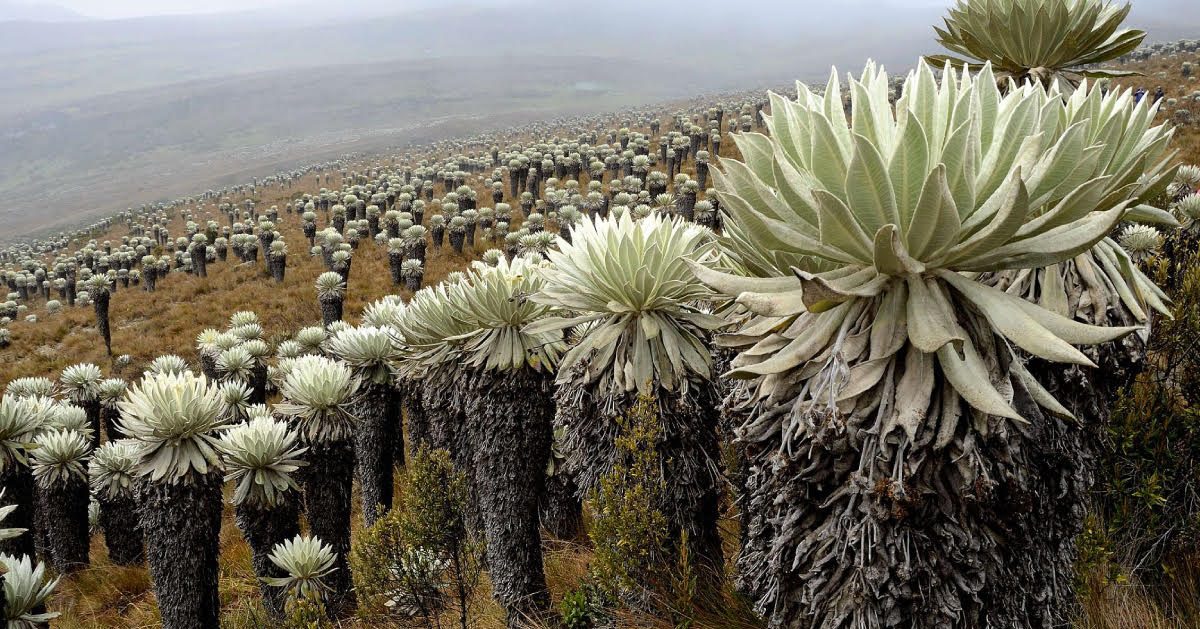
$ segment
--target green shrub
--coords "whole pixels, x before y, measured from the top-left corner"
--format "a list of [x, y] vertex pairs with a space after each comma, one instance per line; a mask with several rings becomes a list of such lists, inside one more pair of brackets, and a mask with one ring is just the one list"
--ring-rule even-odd
[[1081, 542], [1081, 570], [1110, 583], [1131, 579], [1150, 584], [1170, 577], [1173, 561], [1200, 551], [1200, 431], [1200, 298], [1200, 260], [1195, 251], [1195, 242], [1175, 240], [1170, 257], [1151, 264], [1148, 272], [1168, 281], [1174, 319], [1155, 319], [1145, 369], [1121, 395], [1102, 434], [1103, 446], [1097, 489], [1097, 519], [1090, 520]]
[[658, 408], [652, 397], [643, 394], [624, 418], [618, 420], [619, 434], [614, 443], [618, 455], [616, 465], [599, 481], [599, 487], [588, 496], [593, 518], [589, 533], [594, 549], [591, 577], [597, 595], [588, 600], [590, 604], [604, 606], [604, 601], [617, 601], [637, 612], [649, 612], [659, 616], [669, 616], [676, 627], [688, 626], [696, 604], [696, 576], [685, 531], [677, 544], [671, 543], [667, 519], [658, 507], [666, 489], [662, 474], [664, 463], [656, 447], [662, 433]]
[[463, 629], [467, 627], [471, 600], [481, 576], [483, 544], [468, 534], [465, 517], [468, 499], [468, 482], [465, 474], [455, 470], [447, 450], [430, 450], [424, 445], [408, 464], [406, 477], [394, 507], [365, 532], [352, 551], [352, 566], [363, 612], [388, 615], [429, 622], [443, 614], [453, 611]]
[[285, 617], [283, 623], [283, 629], [326, 629], [333, 626], [327, 616], [325, 606], [319, 594], [314, 593], [308, 596], [301, 596], [289, 597], [285, 610]]
[[605, 626], [611, 621], [608, 611], [609, 604], [602, 593], [591, 583], [586, 583], [579, 588], [565, 594], [560, 604], [560, 612], [562, 616], [564, 629], [594, 629]]
[[589, 534], [594, 546], [594, 558], [591, 569], [595, 584], [607, 597], [641, 606], [648, 603], [653, 593], [666, 585], [664, 547], [668, 538], [667, 519], [657, 507], [665, 488], [660, 471], [660, 462], [654, 446], [661, 432], [656, 404], [647, 396], [643, 396], [619, 423], [620, 434], [614, 442], [619, 455], [617, 464], [602, 479], [590, 498], [593, 520]]

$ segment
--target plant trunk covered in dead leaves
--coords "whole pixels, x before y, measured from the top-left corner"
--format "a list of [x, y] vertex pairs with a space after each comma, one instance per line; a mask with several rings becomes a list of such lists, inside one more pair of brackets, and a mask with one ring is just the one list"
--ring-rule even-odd
[[465, 372], [461, 388], [473, 391], [466, 405], [467, 427], [474, 445], [473, 450], [476, 489], [487, 548], [487, 560], [495, 597], [505, 609], [509, 628], [532, 626], [549, 616], [550, 602], [541, 549], [538, 505], [545, 483], [545, 473], [550, 454], [553, 415], [552, 374], [525, 369], [497, 374], [488, 371]]
[[139, 565], [145, 561], [145, 551], [141, 526], [138, 520], [138, 503], [132, 495], [113, 497], [101, 495], [97, 497], [100, 504], [100, 526], [103, 532], [110, 561], [116, 565], [131, 566]]
[[164, 628], [169, 629], [206, 629], [218, 626], [220, 612], [219, 591], [219, 545], [222, 505], [222, 474], [216, 472], [203, 475], [192, 472], [191, 482], [142, 482], [140, 499], [142, 503], [141, 524], [146, 536], [146, 553]]
[[[719, 401], [713, 384], [692, 382], [686, 394], [671, 393], [658, 388], [655, 401], [661, 423], [661, 434], [657, 449], [662, 461], [666, 491], [660, 510], [669, 522], [669, 537], [676, 545], [685, 532], [689, 545], [688, 554], [702, 564], [702, 573], [710, 585], [723, 574], [724, 563], [717, 525], [719, 514], [719, 455], [717, 441]], [[577, 483], [581, 498], [599, 487], [600, 479], [611, 471], [617, 456], [614, 442], [619, 432], [619, 418], [629, 411], [637, 400], [637, 392], [603, 400], [595, 398], [587, 386], [567, 385], [559, 388], [556, 399], [558, 404], [556, 424], [564, 430], [565, 468]]]
[[[1076, 536], [1080, 533], [1095, 472], [1096, 433], [1104, 427], [1115, 392], [1129, 380], [1144, 351], [1137, 336], [1086, 350], [1099, 369], [1027, 361], [1025, 369], [1079, 419], [1058, 419], [1039, 405], [1014, 368], [1018, 358], [1005, 349], [1004, 341], [978, 328], [973, 336], [997, 389], [1009, 393], [1012, 406], [1028, 423], [979, 414], [955, 395], [938, 372], [926, 415], [943, 420], [918, 422], [911, 438], [880, 426], [891, 410], [879, 408], [891, 395], [862, 396], [851, 412], [808, 417], [809, 430], [781, 448], [779, 432], [768, 429], [793, 409], [787, 404], [755, 406], [739, 432], [750, 464], [742, 506], [745, 511], [745, 545], [739, 561], [739, 586], [752, 597], [772, 628], [979, 627], [1059, 627], [1070, 621], [1075, 602], [1072, 586]], [[884, 388], [903, 380], [901, 359], [883, 384]]]
[[317, 442], [309, 444], [309, 466], [301, 473], [305, 511], [309, 526], [309, 533], [330, 545], [337, 556], [334, 570], [324, 582], [331, 588], [327, 593], [326, 604], [331, 616], [340, 617], [353, 613], [357, 603], [352, 587], [348, 558], [351, 544], [350, 526], [351, 520], [351, 492], [355, 469], [354, 446], [347, 440]]
[[398, 431], [400, 420], [395, 399], [399, 394], [389, 382], [381, 384], [369, 383], [363, 387], [355, 412], [358, 421], [355, 433], [355, 442], [357, 473], [361, 490], [362, 510], [365, 524], [369, 527], [393, 505], [393, 456], [396, 440], [400, 438]]
[[0, 541], [0, 553], [20, 557], [27, 555], [32, 557], [36, 554], [35, 543], [39, 535], [38, 527], [40, 523], [36, 513], [37, 490], [34, 478], [28, 466], [12, 462], [0, 471], [0, 487], [4, 487], [3, 505], [13, 505], [17, 508], [7, 516], [3, 523], [4, 528], [20, 528], [27, 529], [27, 533]]

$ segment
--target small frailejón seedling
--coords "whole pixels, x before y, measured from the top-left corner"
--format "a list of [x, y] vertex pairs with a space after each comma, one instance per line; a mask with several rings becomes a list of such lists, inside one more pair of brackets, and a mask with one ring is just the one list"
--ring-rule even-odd
[[[774, 627], [882, 626], [887, 618], [919, 619], [922, 628], [956, 623], [1032, 626], [1063, 615], [1070, 602], [1073, 541], [1086, 495], [1086, 470], [1076, 473], [1080, 433], [1071, 411], [1032, 374], [1032, 360], [1091, 368], [1093, 361], [1074, 346], [1103, 344], [1136, 328], [1089, 326], [978, 281], [979, 273], [1032, 270], [1071, 260], [1098, 245], [1138, 202], [1141, 161], [1118, 177], [1097, 170], [1098, 158], [1120, 142], [1120, 120], [1099, 136], [1085, 134], [1086, 124], [1063, 126], [1069, 104], [1039, 84], [998, 89], [990, 65], [975, 76], [948, 69], [939, 82], [924, 62], [908, 77], [893, 109], [886, 76], [872, 65], [850, 85], [854, 115], [845, 121], [835, 73], [822, 98], [800, 84], [797, 101], [771, 95], [770, 136], [747, 133], [735, 137], [744, 161], [726, 160], [714, 175], [718, 200], [729, 215], [722, 242], [727, 273], [693, 264], [700, 279], [734, 301], [738, 330], [721, 341], [738, 352], [729, 375], [744, 381], [736, 392], [747, 418], [738, 431], [749, 456], [746, 545], [739, 563], [742, 584]], [[1113, 99], [1106, 107], [1134, 107], [1130, 99]]]
[[270, 586], [280, 588], [285, 596], [290, 596], [294, 600], [325, 600], [332, 590], [326, 583], [328, 577], [344, 567], [345, 561], [338, 562], [338, 557], [330, 545], [323, 543], [319, 538], [297, 535], [294, 538], [281, 542], [274, 547], [270, 555], [270, 561], [280, 570], [284, 572], [284, 576], [263, 578], [264, 582]]

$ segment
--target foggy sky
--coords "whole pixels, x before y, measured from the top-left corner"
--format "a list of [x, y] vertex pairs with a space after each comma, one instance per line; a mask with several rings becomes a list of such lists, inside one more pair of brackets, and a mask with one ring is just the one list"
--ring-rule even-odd
[[[162, 15], [177, 15], [215, 13], [298, 6], [317, 6], [318, 0], [41, 0], [48, 4], [62, 6], [85, 16], [106, 19], [116, 19]], [[456, 2], [440, 2], [433, 0], [342, 0], [334, 5], [324, 2], [319, 3], [325, 11], [331, 13], [360, 14], [371, 12], [398, 13], [408, 9], [459, 4], [484, 5], [511, 4], [523, 0], [460, 0]], [[886, 4], [902, 6], [949, 6], [953, 0], [887, 0]], [[810, 3], [824, 3], [828, 0], [763, 0], [755, 5], [760, 10], [768, 11], [774, 2], [785, 2], [792, 6]], [[705, 4], [718, 0], [697, 0], [697, 4]], [[39, 0], [28, 0], [29, 3], [40, 3]]]
[[[300, 6], [313, 6], [319, 4], [313, 0], [44, 0], [48, 4], [62, 6], [85, 16], [106, 19], [116, 19], [162, 15], [206, 14]], [[427, 0], [343, 0], [334, 5], [324, 2], [320, 3], [330, 13], [360, 14], [367, 12], [398, 13], [410, 8], [426, 7], [435, 4]], [[512, 0], [472, 0], [469, 4], [501, 4]], [[444, 4], [465, 4], [469, 2], [450, 2]]]

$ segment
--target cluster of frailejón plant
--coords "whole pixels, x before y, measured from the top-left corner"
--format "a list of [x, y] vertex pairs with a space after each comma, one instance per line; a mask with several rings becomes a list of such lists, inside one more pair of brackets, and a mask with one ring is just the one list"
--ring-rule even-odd
[[[985, 414], [1021, 419], [994, 385], [977, 345], [995, 331], [1016, 347], [1049, 361], [1092, 365], [1074, 345], [1104, 343], [1132, 330], [1089, 326], [970, 279], [965, 273], [1033, 269], [1070, 260], [1094, 247], [1120, 222], [1133, 202], [1140, 168], [1123, 173], [1125, 184], [1106, 173], [1096, 175], [1098, 155], [1114, 144], [1107, 138], [1087, 138], [1085, 122], [1063, 127], [1061, 98], [1036, 86], [1015, 87], [1002, 96], [986, 66], [978, 77], [950, 70], [939, 83], [924, 63], [906, 80], [904, 97], [893, 108], [887, 103], [887, 76], [872, 66], [852, 86], [856, 114], [849, 125], [822, 99], [801, 86], [797, 102], [772, 96], [771, 137], [748, 133], [736, 137], [746, 163], [730, 161], [715, 176], [719, 197], [731, 215], [725, 248], [744, 274], [724, 274], [696, 265], [700, 277], [754, 315], [731, 342], [744, 352], [733, 362], [732, 376], [754, 380], [757, 400], [794, 400], [792, 411], [779, 418], [786, 445], [819, 426], [822, 418], [855, 411], [879, 413], [878, 394], [888, 412], [883, 435], [900, 428], [911, 441], [922, 424], [937, 426], [947, 440], [963, 420], [954, 401], [961, 398]], [[1043, 406], [1057, 413], [1069, 413], [1031, 378], [1021, 378]], [[886, 375], [902, 366], [906, 379], [892, 388]], [[827, 92], [840, 91], [834, 78]]]
[[1036, 81], [1048, 86], [1057, 81], [1073, 86], [1085, 78], [1104, 78], [1131, 75], [1130, 71], [1096, 68], [1098, 64], [1112, 61], [1137, 49], [1146, 35], [1144, 31], [1119, 28], [1132, 7], [1128, 4], [1120, 6], [1107, 0], [958, 0], [945, 21], [945, 29], [935, 27], [940, 44], [965, 58], [942, 55], [930, 56], [930, 60], [939, 66], [948, 61], [956, 67], [978, 70], [989, 61], [1000, 78], [1011, 77], [1019, 82]]
[[186, 372], [167, 372], [159, 375], [149, 376], [131, 386], [125, 400], [118, 404], [122, 414], [119, 430], [130, 437], [137, 450], [137, 475], [147, 476], [153, 481], [165, 480], [175, 482], [193, 470], [202, 475], [212, 469], [223, 470], [215, 432], [223, 423], [220, 401], [215, 386], [206, 379]]
[[[776, 626], [801, 621], [823, 628], [840, 616], [866, 626], [895, 613], [1024, 621], [1025, 604], [974, 606], [980, 591], [1027, 593], [1016, 563], [985, 558], [1029, 530], [1010, 530], [1008, 539], [982, 534], [984, 522], [957, 529], [930, 513], [919, 528], [903, 515], [910, 510], [922, 513], [926, 493], [957, 506], [964, 496], [1009, 480], [985, 441], [996, 432], [1018, 434], [1031, 419], [1074, 415], [1026, 366], [1027, 357], [1092, 368], [1094, 361], [1074, 346], [1106, 343], [1136, 329], [1087, 325], [1047, 305], [1062, 288], [1043, 281], [1044, 300], [1028, 300], [980, 281], [991, 274], [1024, 273], [1085, 258], [1103, 260], [1107, 236], [1123, 218], [1162, 218], [1161, 212], [1140, 204], [1171, 180], [1164, 152], [1170, 133], [1148, 128], [1152, 108], [1135, 106], [1127, 94], [1081, 89], [1069, 100], [1037, 83], [999, 88], [989, 63], [975, 75], [947, 67], [939, 80], [924, 62], [905, 80], [901, 99], [890, 104], [887, 76], [872, 64], [851, 86], [851, 119], [844, 117], [836, 72], [821, 97], [799, 84], [797, 100], [771, 95], [770, 136], [746, 132], [735, 137], [744, 161], [725, 160], [715, 177], [717, 196], [729, 215], [723, 240], [725, 272], [692, 263], [699, 278], [730, 299], [738, 330], [721, 341], [737, 352], [728, 375], [745, 381], [737, 394], [746, 421], [738, 430], [753, 462], [747, 490], [748, 546], [741, 559], [743, 583]], [[831, 543], [853, 553], [854, 570], [830, 571]], [[941, 548], [954, 548], [947, 561], [927, 554], [914, 536], [943, 539]], [[981, 581], [968, 583], [945, 577], [952, 570], [982, 571]], [[1148, 279], [1127, 271], [1112, 274], [1149, 293]], [[864, 602], [856, 592], [859, 578], [870, 579], [878, 595]], [[844, 516], [860, 505], [892, 504], [876, 515]], [[916, 601], [904, 593], [920, 590], [926, 597]], [[1058, 574], [1059, 563], [1040, 572]], [[1040, 277], [1060, 277], [1054, 268]]]
[[711, 359], [704, 340], [707, 333], [724, 325], [724, 320], [702, 311], [696, 303], [711, 298], [712, 292], [693, 279], [688, 264], [712, 237], [711, 232], [698, 226], [653, 215], [638, 221], [626, 215], [614, 220], [582, 220], [574, 230], [572, 243], [559, 242], [559, 250], [548, 252], [553, 267], [544, 286], [532, 299], [555, 307], [572, 316], [549, 317], [532, 327], [541, 332], [593, 324], [588, 334], [563, 357], [558, 380], [561, 385], [576, 377], [574, 367], [587, 357], [587, 369], [581, 378], [606, 394], [622, 394], [632, 391], [647, 392], [651, 386], [660, 385], [669, 390], [686, 389], [690, 380], [709, 380]]
[[293, 476], [305, 463], [301, 458], [307, 449], [298, 445], [298, 435], [285, 424], [266, 416], [259, 416], [229, 429], [221, 436], [217, 446], [224, 456], [226, 479], [236, 485], [234, 503], [247, 503], [270, 506], [278, 502], [277, 494], [299, 489]]

